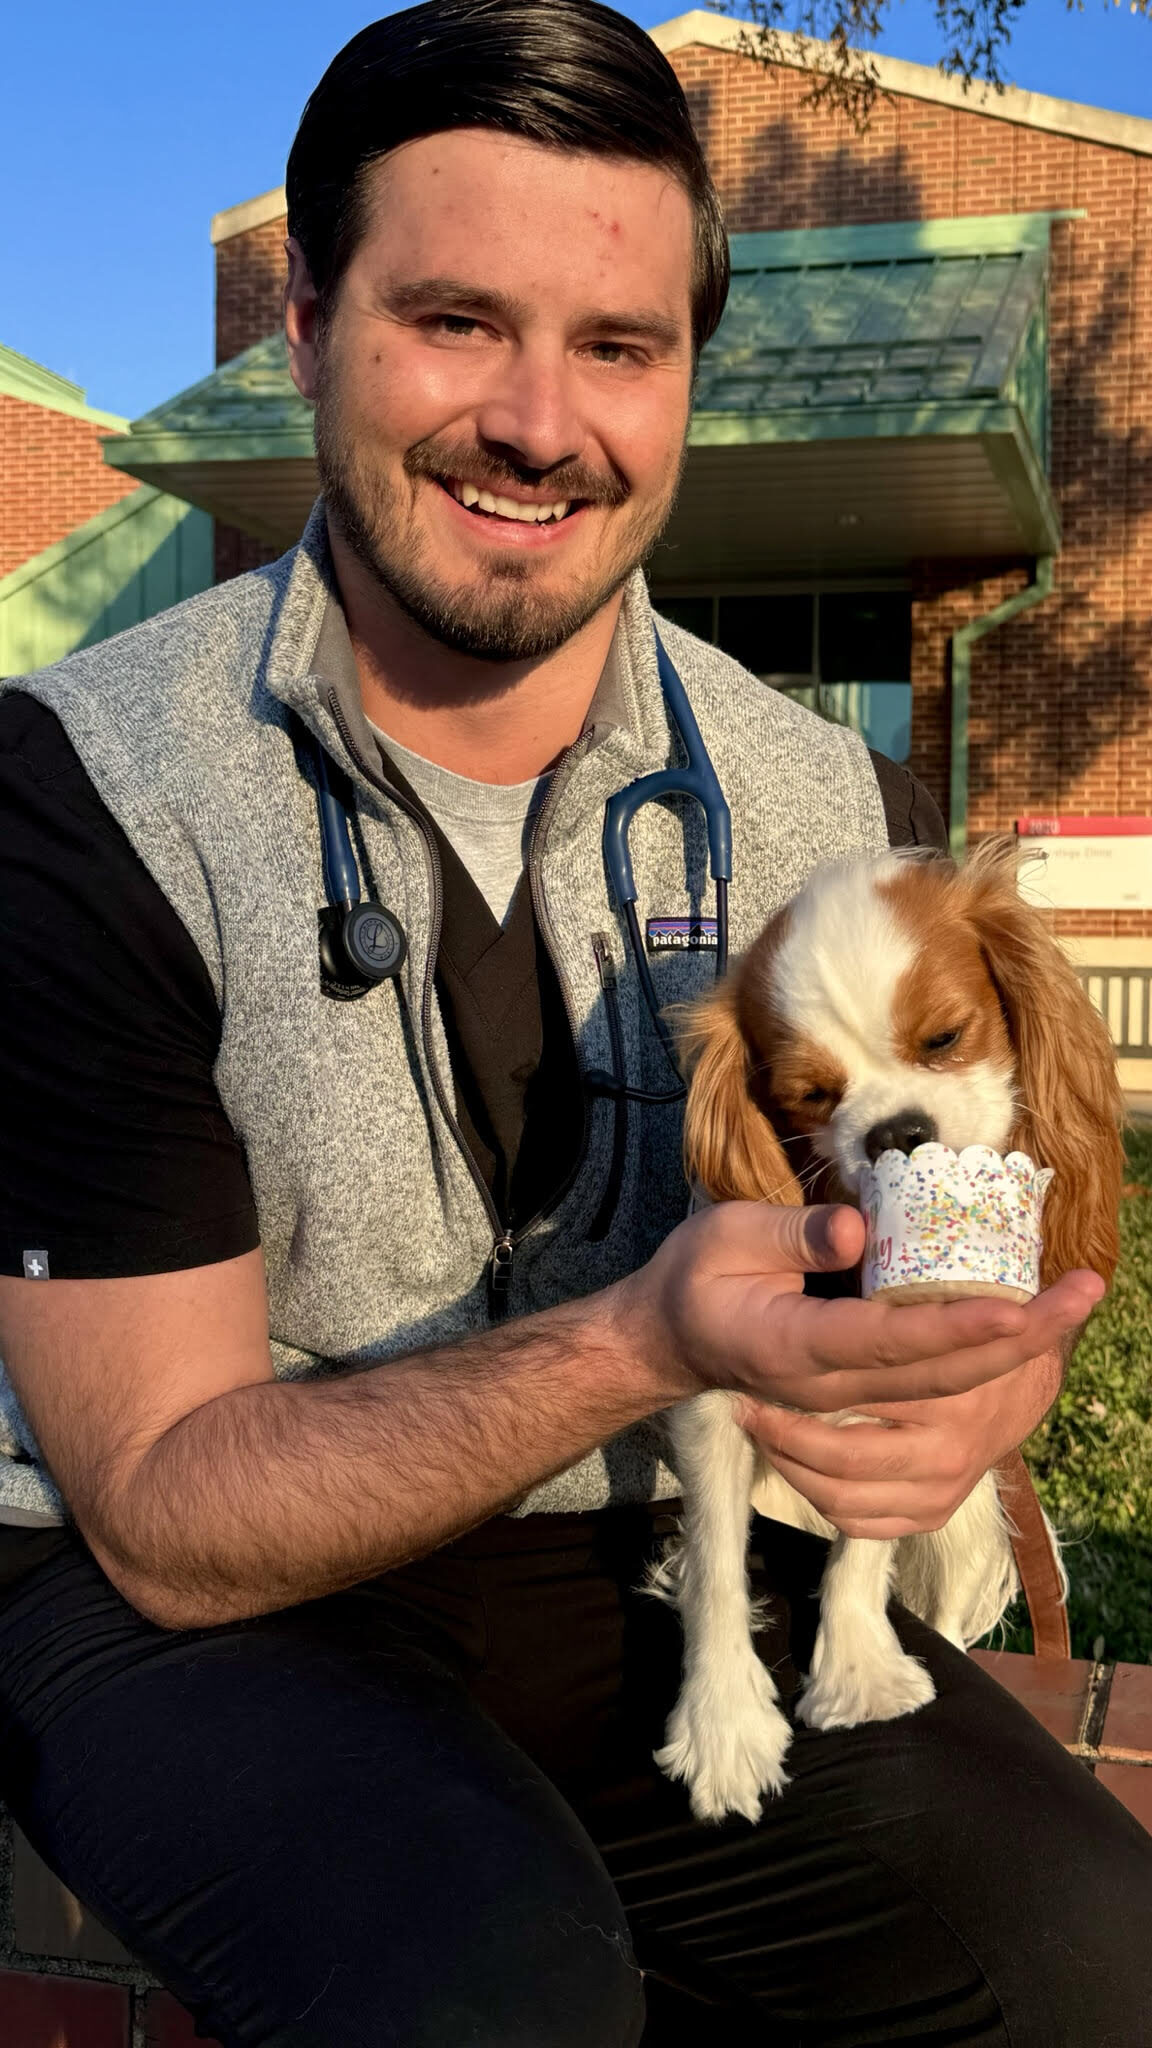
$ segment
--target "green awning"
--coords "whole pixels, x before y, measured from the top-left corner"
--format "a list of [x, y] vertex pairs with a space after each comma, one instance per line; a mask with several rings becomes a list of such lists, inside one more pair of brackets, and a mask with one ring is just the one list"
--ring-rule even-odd
[[[992, 562], [1057, 551], [1060, 527], [1048, 479], [1047, 274], [1050, 213], [732, 236], [732, 291], [720, 328], [702, 355], [681, 498], [649, 571], [660, 585], [858, 571], [901, 573], [917, 560], [961, 557]], [[290, 382], [282, 336], [270, 337], [103, 445], [107, 461], [266, 540], [287, 546], [299, 534], [316, 489], [309, 408]]]
[[105, 460], [265, 541], [287, 547], [298, 538], [317, 493], [311, 405], [298, 394], [289, 374], [285, 338], [279, 332], [264, 339], [192, 387], [134, 422], [127, 435], [104, 441]]

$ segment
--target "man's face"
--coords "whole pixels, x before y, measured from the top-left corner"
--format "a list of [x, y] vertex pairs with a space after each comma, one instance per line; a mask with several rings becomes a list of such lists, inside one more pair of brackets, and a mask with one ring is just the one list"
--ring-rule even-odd
[[[564, 643], [599, 611], [648, 553], [669, 519], [682, 470], [691, 397], [692, 207], [681, 185], [657, 167], [550, 150], [490, 131], [468, 128], [420, 139], [393, 152], [372, 173], [366, 226], [323, 331], [310, 340], [307, 273], [295, 255], [290, 295], [303, 315], [304, 339], [292, 345], [294, 381], [316, 404], [316, 453], [330, 516], [359, 561], [425, 632], [456, 651], [494, 663], [538, 659]], [[466, 485], [523, 506], [571, 506], [565, 517], [530, 523], [462, 503]]]

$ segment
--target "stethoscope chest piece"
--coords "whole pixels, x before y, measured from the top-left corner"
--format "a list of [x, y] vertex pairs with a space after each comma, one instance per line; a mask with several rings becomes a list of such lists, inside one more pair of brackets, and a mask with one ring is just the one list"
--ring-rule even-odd
[[363, 997], [382, 981], [398, 977], [407, 956], [407, 941], [398, 920], [380, 904], [369, 902], [347, 907], [329, 904], [318, 910], [319, 948], [322, 993], [336, 1000], [351, 1001]]
[[396, 917], [381, 905], [372, 901], [355, 904], [345, 915], [342, 935], [344, 946], [352, 962], [369, 981], [376, 982], [394, 977], [400, 972], [407, 955], [406, 937]]
[[315, 770], [327, 904], [318, 911], [320, 969], [322, 993], [337, 1000], [358, 1000], [381, 982], [398, 977], [407, 956], [407, 938], [397, 917], [377, 901], [362, 899], [359, 872], [352, 847], [346, 813], [332, 792], [328, 763], [323, 747], [313, 739], [311, 745]]

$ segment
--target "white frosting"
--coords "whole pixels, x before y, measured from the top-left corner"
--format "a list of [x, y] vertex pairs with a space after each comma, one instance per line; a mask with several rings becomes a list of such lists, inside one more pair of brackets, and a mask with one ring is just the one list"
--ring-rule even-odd
[[893, 1286], [922, 1282], [986, 1282], [1036, 1293], [1040, 1287], [1041, 1211], [1054, 1170], [1038, 1167], [1027, 1155], [1016, 1151], [1003, 1158], [988, 1146], [969, 1146], [959, 1153], [937, 1142], [916, 1147], [910, 1156], [895, 1150], [886, 1151], [861, 1175], [860, 1200], [868, 1228], [862, 1272], [862, 1293], [866, 1299]]

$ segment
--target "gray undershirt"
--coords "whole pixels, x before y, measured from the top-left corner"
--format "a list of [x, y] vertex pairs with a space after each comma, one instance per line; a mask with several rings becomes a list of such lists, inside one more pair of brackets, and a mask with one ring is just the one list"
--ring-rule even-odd
[[548, 774], [514, 785], [490, 784], [459, 775], [412, 752], [368, 721], [412, 788], [445, 835], [486, 900], [497, 922], [503, 926], [526, 860], [531, 830], [550, 779]]
[[[528, 856], [532, 830], [550, 781], [550, 773], [512, 786], [479, 782], [446, 769], [409, 750], [368, 719], [369, 729], [377, 736], [454, 849], [502, 927]], [[595, 736], [629, 722], [628, 704], [633, 693], [621, 626], [618, 622], [587, 718]], [[347, 645], [342, 613], [337, 615]]]

